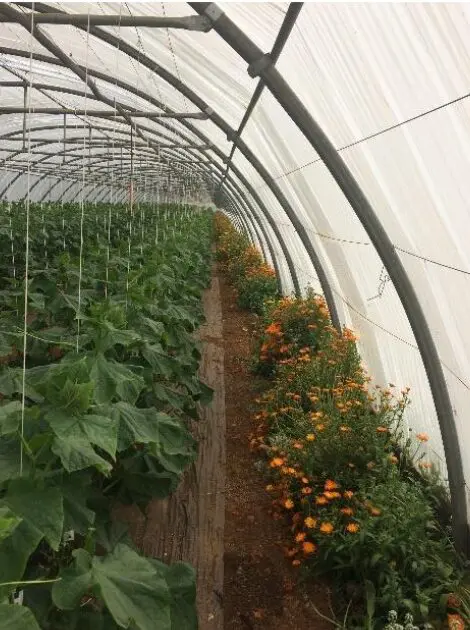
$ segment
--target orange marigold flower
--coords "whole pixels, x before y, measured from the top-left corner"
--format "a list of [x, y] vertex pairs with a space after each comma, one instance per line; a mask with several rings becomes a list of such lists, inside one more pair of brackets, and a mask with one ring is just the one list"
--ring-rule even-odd
[[292, 561], [292, 565], [296, 567], [299, 566], [300, 566], [301, 562], [299, 559], [295, 559]]
[[325, 490], [324, 495], [327, 499], [331, 499], [340, 498], [341, 496], [342, 495], [338, 492], [334, 491], [326, 491]]
[[302, 477], [301, 480], [304, 484], [308, 484], [309, 483], [309, 479], [306, 477]]
[[311, 554], [315, 552], [317, 548], [315, 544], [311, 542], [304, 542], [302, 546], [304, 554]]
[[301, 491], [303, 495], [309, 495], [313, 493], [312, 488], [308, 487], [303, 487]]
[[322, 496], [317, 496], [316, 499], [316, 504], [319, 505], [325, 505], [328, 503], [328, 499], [326, 497]]
[[343, 507], [345, 508], [341, 508], [340, 512], [341, 511], [344, 515], [351, 516], [353, 515], [353, 511], [352, 508], [348, 507]]
[[317, 520], [309, 516], [310, 517], [305, 518], [304, 523], [307, 528], [312, 529], [316, 527], [317, 521]]
[[273, 458], [270, 463], [270, 467], [274, 468], [277, 467], [281, 467], [284, 463], [284, 459], [279, 457], [275, 457], [277, 458]]
[[429, 462], [425, 462], [423, 461], [418, 464], [420, 468], [425, 469], [430, 469], [432, 468], [432, 464]]
[[429, 436], [425, 433], [418, 433], [416, 436], [417, 439], [421, 442], [426, 442], [429, 440]]
[[300, 532], [296, 535], [295, 540], [296, 542], [300, 542], [304, 541], [306, 537], [306, 533], [304, 532]]
[[388, 433], [388, 428], [386, 427], [380, 426], [375, 430], [379, 433]]
[[310, 433], [306, 435], [306, 440], [309, 441], [314, 441], [316, 438], [314, 434]]
[[281, 328], [279, 323], [271, 323], [265, 330], [265, 332], [269, 334], [276, 334], [280, 333], [281, 329]]
[[465, 630], [465, 623], [461, 615], [457, 614], [448, 614], [447, 617], [448, 624], [449, 630]]
[[293, 509], [294, 505], [294, 501], [293, 503], [292, 499], [287, 499], [284, 503], [284, 507], [287, 509]]
[[346, 499], [350, 499], [354, 496], [354, 492], [349, 490], [343, 493], [343, 495]]
[[356, 523], [348, 523], [347, 527], [346, 525], [346, 530], [350, 533], [357, 533], [359, 530], [359, 525]]
[[332, 523], [328, 522], [327, 522], [320, 524], [320, 530], [321, 532], [326, 534], [330, 534], [334, 531], [334, 527]]
[[338, 489], [338, 484], [334, 481], [329, 479], [325, 482], [324, 486], [325, 490], [334, 490]]

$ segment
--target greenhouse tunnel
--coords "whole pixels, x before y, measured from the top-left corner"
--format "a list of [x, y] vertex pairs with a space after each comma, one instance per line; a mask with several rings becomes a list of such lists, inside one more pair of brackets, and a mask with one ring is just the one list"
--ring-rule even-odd
[[325, 296], [334, 326], [357, 330], [362, 361], [379, 384], [411, 388], [413, 404], [406, 410], [405, 423], [411, 430], [429, 434], [428, 452], [450, 489], [455, 539], [459, 548], [469, 554], [470, 400], [470, 329], [465, 319], [470, 308], [469, 276], [470, 125], [469, 120], [470, 16], [468, 4], [317, 3], [17, 3], [2, 3], [0, 10], [0, 189], [3, 202], [126, 202], [131, 195], [138, 204], [177, 201], [221, 209], [274, 267], [283, 295], [305, 295], [308, 286]]

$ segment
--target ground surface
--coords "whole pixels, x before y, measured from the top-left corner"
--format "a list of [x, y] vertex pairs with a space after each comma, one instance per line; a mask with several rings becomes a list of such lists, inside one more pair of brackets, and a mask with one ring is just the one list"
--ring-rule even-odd
[[255, 316], [240, 310], [236, 307], [234, 290], [221, 278], [224, 350], [227, 442], [225, 525], [224, 630], [326, 630], [333, 627], [315, 613], [312, 604], [330, 617], [327, 588], [309, 585], [308, 589], [299, 583], [300, 572], [290, 565], [283, 552], [289, 532], [280, 521], [274, 521], [269, 514], [271, 503], [265, 488], [266, 482], [256, 467], [258, 456], [249, 450], [249, 436], [253, 429], [252, 410], [256, 392], [264, 384], [255, 380], [249, 369], [250, 348], [256, 324]]
[[150, 503], [144, 516], [136, 507], [120, 508], [118, 516], [128, 521], [136, 543], [147, 555], [162, 559], [166, 562], [187, 561], [197, 568], [197, 601], [200, 630], [329, 630], [333, 626], [315, 614], [314, 606], [331, 618], [328, 590], [324, 587], [309, 583], [308, 588], [300, 583], [300, 571], [291, 566], [284, 556], [283, 549], [289, 541], [289, 531], [281, 521], [274, 521], [269, 513], [271, 505], [263, 475], [255, 468], [258, 456], [250, 451], [249, 442], [253, 427], [252, 412], [256, 391], [266, 384], [256, 380], [249, 370], [250, 349], [256, 324], [256, 317], [238, 309], [234, 292], [222, 277], [215, 274], [210, 288], [205, 292], [204, 301], [206, 323], [198, 332], [204, 347], [199, 377], [215, 390], [213, 404], [201, 410], [201, 420], [192, 427], [199, 442], [198, 460], [186, 472], [175, 494], [165, 500], [156, 500]]

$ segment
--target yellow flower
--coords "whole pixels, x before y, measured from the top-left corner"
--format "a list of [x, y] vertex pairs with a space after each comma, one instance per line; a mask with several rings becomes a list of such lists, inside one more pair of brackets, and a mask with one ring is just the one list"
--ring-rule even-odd
[[352, 430], [349, 426], [343, 425], [342, 424], [339, 428], [340, 431], [344, 433], [349, 432], [353, 431]]
[[330, 534], [334, 531], [334, 527], [332, 523], [328, 522], [326, 522], [321, 524], [320, 529], [321, 532], [326, 534]]
[[300, 542], [304, 541], [306, 537], [306, 533], [302, 532], [301, 532], [296, 535], [295, 540], [296, 542]]
[[346, 499], [351, 499], [353, 497], [354, 493], [354, 492], [349, 490], [344, 492], [343, 495]]
[[274, 488], [275, 487], [271, 484], [268, 484], [265, 489], [269, 492], [273, 490]]
[[310, 433], [306, 435], [306, 440], [309, 441], [314, 441], [316, 439], [314, 434]]
[[307, 528], [312, 529], [316, 527], [317, 521], [317, 520], [311, 517], [307, 517], [306, 519], [305, 517], [304, 523]]
[[346, 530], [350, 533], [357, 533], [359, 530], [359, 525], [356, 523], [350, 523], [346, 526]]

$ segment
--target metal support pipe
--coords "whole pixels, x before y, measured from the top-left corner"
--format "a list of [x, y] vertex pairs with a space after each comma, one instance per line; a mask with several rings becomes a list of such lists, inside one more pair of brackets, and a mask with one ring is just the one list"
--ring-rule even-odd
[[[304, 3], [296, 2], [290, 3], [279, 32], [269, 56], [273, 64], [276, 63], [290, 34], [302, 7]], [[231, 162], [235, 153], [237, 146], [237, 140], [241, 135], [252, 113], [262, 94], [264, 87], [264, 82], [260, 78], [234, 138], [228, 138], [234, 142], [228, 159], [225, 173], [222, 182], [223, 183], [229, 171]]]
[[[93, 110], [65, 108], [33, 107], [30, 108], [9, 106], [11, 107], [0, 107], [0, 115], [21, 114], [61, 115], [66, 114], [78, 116], [86, 116], [102, 118], [118, 118], [125, 117], [123, 113], [113, 110], [109, 111], [105, 110]], [[207, 120], [209, 115], [203, 112], [174, 113], [145, 111], [138, 111], [126, 110], [125, 114], [131, 118], [138, 117], [153, 119], [165, 118], [180, 119], [190, 119]]]
[[[95, 14], [47, 13], [40, 13], [36, 12], [32, 15], [27, 13], [23, 13], [30, 21], [33, 20], [35, 24], [67, 25], [88, 27], [88, 25], [97, 26], [134, 27], [179, 29], [203, 32], [207, 32], [212, 29], [212, 24], [210, 20], [203, 16], [164, 17], [156, 16], [123, 15], [117, 14], [105, 15]], [[4, 15], [0, 13], [0, 23], [20, 23], [20, 18], [12, 15]], [[23, 6], [27, 3], [16, 3]]]
[[468, 556], [470, 549], [470, 536], [465, 478], [460, 443], [452, 404], [438, 352], [423, 309], [413, 285], [392, 242], [375, 211], [347, 165], [323, 130], [275, 67], [267, 59], [262, 64], [263, 52], [213, 3], [189, 3], [198, 14], [206, 14], [216, 11], [218, 17], [214, 22], [214, 30], [252, 67], [258, 64], [257, 74], [261, 77], [273, 95], [321, 158], [365, 229], [393, 283], [414, 334], [428, 378], [440, 427], [447, 463], [453, 515], [453, 529], [456, 547]]

